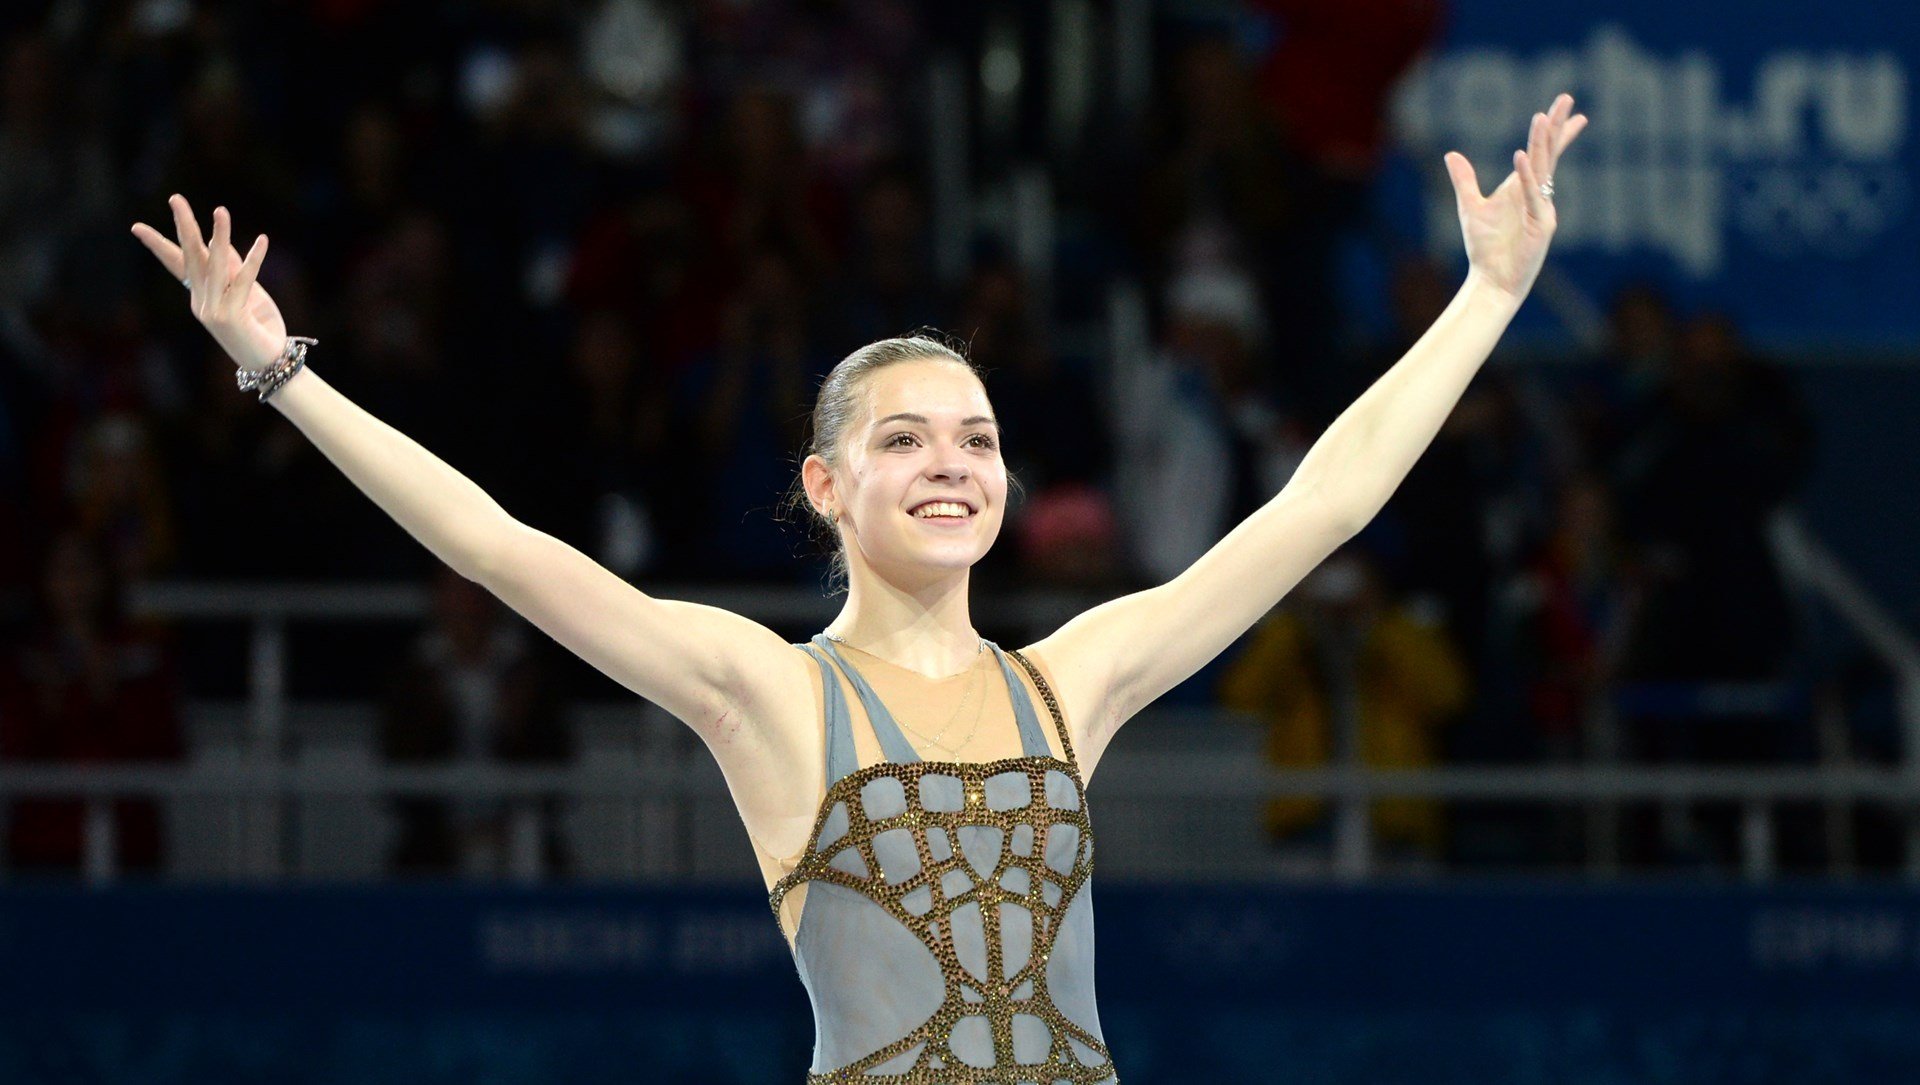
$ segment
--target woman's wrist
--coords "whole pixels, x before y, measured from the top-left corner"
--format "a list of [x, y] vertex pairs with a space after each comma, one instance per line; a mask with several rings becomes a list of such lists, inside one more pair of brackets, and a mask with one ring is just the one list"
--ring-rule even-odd
[[261, 369], [240, 368], [236, 374], [236, 383], [239, 390], [257, 390], [259, 402], [265, 403], [289, 380], [304, 369], [307, 348], [318, 343], [315, 338], [300, 336], [289, 336], [285, 340], [280, 353], [270, 365]]
[[284, 414], [294, 408], [312, 389], [314, 384], [320, 381], [320, 377], [304, 366], [285, 380], [283, 384], [265, 401], [266, 405], [280, 410]]
[[1495, 283], [1470, 264], [1462, 291], [1467, 293], [1470, 305], [1478, 310], [1504, 314], [1509, 319], [1517, 312], [1525, 298], [1525, 293], [1516, 293]]

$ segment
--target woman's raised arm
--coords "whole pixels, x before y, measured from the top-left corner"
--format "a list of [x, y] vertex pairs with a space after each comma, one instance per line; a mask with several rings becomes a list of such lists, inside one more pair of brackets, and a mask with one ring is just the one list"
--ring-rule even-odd
[[1128, 717], [1198, 671], [1256, 623], [1319, 563], [1374, 518], [1424, 452], [1505, 329], [1541, 269], [1557, 221], [1551, 202], [1553, 166], [1588, 123], [1565, 94], [1531, 121], [1528, 148], [1514, 152], [1514, 171], [1489, 195], [1481, 195], [1471, 164], [1456, 151], [1446, 156], [1470, 266], [1466, 282], [1443, 314], [1408, 352], [1335, 420], [1314, 444], [1287, 485], [1173, 580], [1096, 606], [1032, 647], [1052, 664], [1063, 692], [1083, 707], [1082, 762], [1093, 760]]
[[[310, 369], [301, 369], [268, 399], [358, 488], [450, 568], [485, 587], [554, 639], [616, 681], [701, 730], [728, 714], [753, 716], [754, 686], [792, 677], [771, 661], [797, 657], [776, 634], [751, 620], [718, 608], [655, 599], [637, 590], [572, 547], [517, 521], [477, 485], [413, 440], [354, 404]], [[205, 241], [184, 197], [171, 198], [178, 244], [141, 222], [131, 230], [173, 276], [190, 284], [193, 313], [242, 369], [263, 370], [277, 358], [287, 336], [279, 309], [256, 280], [268, 244], [261, 234], [243, 260], [230, 243], [231, 220], [225, 208], [215, 208], [212, 238]]]

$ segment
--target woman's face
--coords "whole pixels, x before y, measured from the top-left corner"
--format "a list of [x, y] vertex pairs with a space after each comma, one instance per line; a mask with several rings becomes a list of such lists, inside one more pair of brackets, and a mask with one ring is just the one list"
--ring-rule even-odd
[[[903, 574], [926, 569], [965, 570], [985, 555], [1001, 530], [1008, 481], [996, 424], [982, 384], [970, 371], [955, 363], [931, 360], [898, 363], [875, 371], [862, 382], [868, 409], [843, 440], [841, 469], [828, 507], [840, 508], [840, 531], [851, 555], [856, 548], [867, 564], [881, 571]], [[934, 500], [964, 505], [960, 515], [922, 516], [915, 512]]]

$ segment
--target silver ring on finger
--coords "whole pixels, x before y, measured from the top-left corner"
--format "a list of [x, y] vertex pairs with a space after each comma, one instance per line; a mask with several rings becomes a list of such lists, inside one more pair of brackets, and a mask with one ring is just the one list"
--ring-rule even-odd
[[1539, 185], [1539, 190], [1543, 198], [1549, 201], [1553, 199], [1555, 188], [1551, 177], [1546, 177]]
[[190, 277], [183, 277], [181, 280], [183, 286], [191, 290], [191, 281]]

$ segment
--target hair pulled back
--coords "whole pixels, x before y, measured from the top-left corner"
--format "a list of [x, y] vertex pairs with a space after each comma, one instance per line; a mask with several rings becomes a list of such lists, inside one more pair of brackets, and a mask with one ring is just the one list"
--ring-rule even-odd
[[[842, 465], [842, 442], [850, 427], [857, 423], [864, 409], [863, 386], [866, 378], [878, 370], [901, 362], [925, 360], [951, 362], [962, 366], [984, 382], [984, 373], [964, 352], [964, 346], [935, 330], [923, 328], [909, 335], [880, 340], [857, 349], [837, 363], [822, 381], [811, 416], [808, 438], [796, 462], [803, 465], [808, 456], [817, 455], [836, 473]], [[828, 581], [830, 594], [845, 586], [848, 573], [846, 554], [836, 527], [810, 503], [802, 479], [797, 476], [784, 504], [794, 519], [800, 519], [831, 556], [832, 563]]]

